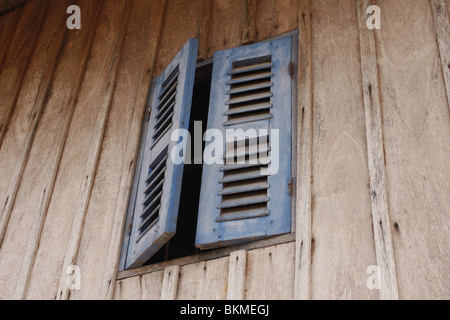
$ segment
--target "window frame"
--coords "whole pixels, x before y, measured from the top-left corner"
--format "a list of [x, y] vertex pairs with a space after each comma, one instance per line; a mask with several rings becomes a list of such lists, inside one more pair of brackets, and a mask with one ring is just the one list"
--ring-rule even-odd
[[[146, 111], [143, 120], [138, 152], [136, 160], [136, 169], [133, 178], [133, 183], [130, 192], [122, 241], [117, 280], [122, 279], [130, 276], [130, 274], [140, 274], [160, 270], [165, 267], [177, 264], [182, 265], [202, 261], [214, 259], [228, 255], [234, 250], [247, 249], [253, 249], [295, 241], [296, 213], [296, 188], [295, 184], [297, 173], [297, 156], [298, 116], [298, 88], [297, 84], [298, 74], [298, 37], [299, 31], [296, 29], [289, 32], [272, 37], [256, 43], [255, 44], [263, 43], [285, 38], [291, 38], [291, 60], [292, 64], [291, 77], [291, 107], [292, 111], [291, 132], [291, 173], [290, 190], [291, 212], [291, 231], [287, 234], [271, 236], [265, 239], [255, 240], [247, 243], [230, 245], [225, 247], [213, 249], [201, 253], [156, 263], [151, 265], [131, 268], [126, 269], [127, 252], [129, 244], [133, 222], [134, 208], [136, 199], [135, 195], [137, 191], [140, 172], [144, 155], [145, 140], [150, 122], [148, 109], [149, 110], [154, 97], [156, 86], [156, 82], [159, 76], [152, 78], [147, 99]], [[196, 69], [214, 63], [214, 57], [196, 63]]]

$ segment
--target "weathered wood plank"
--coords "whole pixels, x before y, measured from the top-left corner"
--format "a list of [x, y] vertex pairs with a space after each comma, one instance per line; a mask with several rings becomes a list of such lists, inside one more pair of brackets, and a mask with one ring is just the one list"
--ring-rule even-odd
[[[37, 59], [33, 59], [30, 64], [29, 71], [36, 71], [41, 77], [34, 93], [34, 103], [27, 108], [30, 112], [34, 112], [34, 116], [31, 120], [28, 125], [20, 154], [8, 192], [8, 194], [13, 195], [17, 192], [23, 173], [34, 139], [46, 103], [49, 96], [56, 66], [61, 56], [64, 46], [64, 39], [66, 35], [66, 28], [60, 28], [65, 22], [66, 17], [64, 13], [69, 3], [68, 1], [58, 1], [57, 4], [49, 7], [48, 17], [42, 29], [40, 37], [37, 39], [36, 54]], [[14, 299], [24, 299], [26, 292], [30, 275], [31, 269], [33, 265], [42, 230], [45, 205], [46, 193], [44, 192], [39, 205], [40, 210], [36, 216], [28, 241], [27, 247], [20, 270], [15, 291]], [[14, 197], [12, 196], [11, 206], [12, 206]], [[33, 81], [37, 75], [33, 74]], [[23, 84], [26, 85], [26, 76]], [[39, 58], [46, 59], [41, 62]]]
[[14, 33], [17, 23], [21, 15], [22, 8], [18, 8], [6, 15], [0, 17], [0, 74], [3, 67], [3, 63], [10, 46]]
[[13, 10], [18, 7], [22, 6], [25, 4], [26, 0], [3, 0], [1, 1], [0, 2], [0, 15], [2, 15]]
[[[158, 76], [167, 66], [177, 53], [190, 38], [194, 38], [199, 35], [200, 30], [206, 29], [207, 24], [201, 15], [207, 8], [202, 5], [206, 4], [202, 1], [180, 0], [170, 0], [167, 5], [159, 48], [154, 70], [153, 71], [153, 76]], [[210, 46], [211, 44], [210, 39], [202, 39], [203, 47], [205, 42]], [[211, 23], [211, 28], [214, 28]]]
[[212, 57], [216, 51], [237, 47], [241, 45], [244, 25], [245, 14], [245, 6], [246, 2], [241, 0], [222, 1], [220, 0], [212, 0], [212, 13], [210, 30], [208, 42], [209, 44], [209, 48], [208, 57]]
[[245, 281], [245, 300], [289, 300], [294, 298], [294, 273], [295, 243], [289, 243], [270, 247], [252, 250], [247, 252], [247, 265]]
[[[123, 233], [129, 196], [132, 185], [136, 162], [136, 155], [138, 151], [143, 117], [145, 113], [147, 98], [161, 34], [165, 10], [168, 2], [156, 0], [152, 5], [152, 10], [149, 16], [145, 9], [149, 1], [135, 0], [136, 9], [131, 20], [141, 23], [132, 23], [130, 27], [129, 38], [127, 39], [122, 70], [124, 72], [123, 77], [133, 70], [140, 75], [138, 86], [134, 85], [134, 81], [128, 84], [120, 76], [119, 81], [121, 85], [116, 88], [116, 94], [113, 107], [129, 110], [131, 117], [131, 123], [127, 140], [124, 144], [127, 149], [123, 155], [124, 160], [121, 172], [115, 210], [112, 233], [108, 248], [108, 254], [103, 272], [103, 291], [101, 296], [107, 299], [111, 298], [118, 268]], [[138, 62], [132, 59], [131, 56], [143, 59]], [[131, 60], [124, 60], [129, 56]]]
[[226, 257], [218, 259], [210, 260], [187, 265], [181, 267], [178, 289], [176, 297], [179, 300], [208, 300], [213, 299], [220, 300], [225, 298], [226, 294], [229, 257]]
[[448, 270], [450, 263], [450, 240], [448, 236], [450, 229], [450, 183], [450, 143], [450, 117], [445, 85], [433, 17], [432, 8], [427, 0], [416, 0], [413, 7], [408, 0], [374, 1], [381, 9], [383, 20], [382, 29], [375, 32], [382, 103], [382, 112], [388, 197], [392, 228], [400, 299], [447, 299], [450, 291], [450, 280]]
[[88, 158], [83, 173], [84, 181], [81, 187], [79, 201], [72, 226], [68, 245], [63, 266], [60, 285], [58, 292], [57, 299], [66, 300], [69, 296], [69, 290], [67, 287], [64, 272], [68, 266], [76, 264], [77, 256], [89, 203], [101, 148], [112, 101], [117, 78], [126, 36], [130, 19], [132, 4], [120, 6], [123, 11], [121, 18], [121, 22], [118, 27], [117, 38], [113, 48], [107, 77], [103, 79], [99, 77], [97, 80], [102, 79], [106, 85], [101, 92], [101, 99], [91, 144], [89, 148]]
[[308, 300], [311, 296], [310, 288], [311, 284], [311, 261], [312, 211], [311, 207], [312, 193], [312, 135], [313, 103], [312, 54], [311, 0], [301, 0], [299, 3], [299, 10], [298, 14], [299, 18], [298, 77], [298, 111], [297, 122], [298, 126], [297, 137], [297, 151], [298, 167], [296, 177], [296, 236], [295, 259], [295, 291], [294, 298], [298, 300]]
[[247, 263], [247, 251], [245, 250], [233, 251], [230, 256], [229, 271], [228, 279], [227, 300], [243, 300], [245, 296], [245, 279]]
[[172, 265], [174, 266], [169, 267], [164, 270], [163, 282], [161, 292], [161, 300], [175, 300], [177, 295], [178, 286], [180, 271], [180, 266], [176, 265]]
[[[92, 116], [92, 112], [85, 110], [80, 114], [80, 107], [76, 108], [77, 101], [82, 85], [88, 60], [96, 32], [97, 22], [104, 1], [94, 2], [87, 0], [83, 0], [77, 3], [85, 13], [83, 17], [83, 29], [76, 31], [70, 31], [69, 36], [55, 72], [55, 76], [52, 83], [53, 93], [49, 98], [46, 109], [47, 111], [42, 120], [44, 124], [40, 125], [40, 130], [52, 137], [59, 140], [49, 146], [54, 153], [49, 152], [48, 159], [54, 163], [58, 163], [58, 172], [50, 172], [45, 183], [49, 184], [54, 179], [51, 196], [48, 205], [34, 265], [31, 273], [27, 296], [30, 299], [55, 299], [63, 260], [72, 221], [72, 212], [76, 206], [76, 200], [68, 197], [65, 199], [60, 195], [65, 193], [74, 196], [73, 190], [80, 187], [81, 183], [70, 175], [76, 172], [75, 167], [71, 167], [74, 171], [64, 169], [68, 153], [73, 152], [80, 156], [80, 150], [76, 148], [72, 149], [70, 142], [73, 130], [80, 131], [72, 121], [80, 119], [85, 126], [89, 123], [88, 118]], [[67, 199], [73, 202], [69, 211], [66, 207], [58, 206], [58, 203], [63, 202], [68, 207]], [[63, 113], [62, 118], [58, 118], [60, 106], [65, 106], [67, 113]], [[43, 140], [37, 138], [35, 144], [39, 143], [39, 149], [46, 150], [41, 144]], [[55, 137], [56, 133], [62, 134], [57, 138]], [[82, 139], [78, 135], [78, 144]]]
[[439, 46], [439, 50], [442, 67], [446, 87], [448, 107], [450, 111], [450, 26], [448, 8], [446, 9], [447, 6], [445, 0], [430, 0], [431, 5], [433, 14], [436, 33]]
[[370, 0], [358, 0], [358, 10], [360, 39], [361, 65], [362, 69], [364, 104], [365, 111], [368, 159], [370, 182], [370, 190], [372, 206], [372, 214], [377, 264], [381, 273], [379, 276], [379, 282], [380, 298], [384, 300], [398, 300], [398, 287], [396, 275], [395, 261], [393, 249], [391, 227], [386, 188], [385, 156], [383, 146], [383, 139], [380, 96], [375, 40], [373, 31], [369, 30], [366, 25], [367, 17], [367, 9], [370, 5]]
[[297, 6], [301, 5], [301, 1], [293, 0], [257, 0], [256, 27], [256, 41], [261, 41], [298, 28], [299, 23], [298, 19], [299, 7]]
[[142, 300], [143, 282], [142, 276], [138, 276], [136, 277], [130, 278], [123, 280], [117, 281], [115, 288], [114, 296], [114, 300]]
[[363, 105], [360, 44], [356, 0], [314, 0], [311, 4], [313, 39], [312, 43], [313, 61], [313, 95], [314, 99], [313, 118], [313, 143], [312, 148], [313, 166], [312, 212], [313, 216], [312, 233], [311, 299], [378, 299], [378, 292], [367, 288], [367, 267], [376, 264], [371, 209], [365, 123]]
[[164, 274], [164, 271], [153, 272], [148, 274], [142, 275], [142, 300], [159, 300], [161, 296], [162, 286]]
[[11, 45], [5, 58], [4, 64], [0, 74], [0, 101], [2, 101], [0, 112], [0, 146], [1, 148], [4, 136], [9, 124], [9, 121], [16, 103], [25, 73], [27, 69], [32, 56], [37, 39], [44, 22], [47, 10], [49, 4], [49, 0], [40, 1], [36, 0], [30, 0], [21, 12], [21, 16], [15, 30]]
[[212, 7], [212, 0], [202, 0], [201, 13], [201, 21], [198, 27], [197, 37], [199, 40], [198, 57], [199, 61], [208, 59], [208, 37], [210, 30], [211, 17]]
[[255, 42], [256, 38], [256, 17], [257, 1], [255, 0], [248, 0], [246, 1], [245, 12], [245, 17], [243, 31], [242, 40], [242, 44], [245, 45], [251, 44]]

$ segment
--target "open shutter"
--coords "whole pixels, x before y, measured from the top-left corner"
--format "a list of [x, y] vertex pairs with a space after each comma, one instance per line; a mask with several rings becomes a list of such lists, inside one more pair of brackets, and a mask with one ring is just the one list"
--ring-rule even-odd
[[171, 152], [178, 141], [171, 141], [171, 134], [176, 129], [188, 129], [194, 81], [198, 46], [198, 40], [190, 39], [165, 70], [157, 79], [153, 96], [150, 120], [144, 144], [143, 160], [141, 165], [133, 215], [133, 221], [126, 261], [126, 268], [135, 267], [143, 264], [174, 236], [176, 228], [183, 170], [183, 163], [175, 164], [171, 159]]
[[[203, 170], [196, 240], [196, 246], [205, 250], [291, 232], [291, 202], [289, 192], [289, 186], [291, 179], [291, 116], [292, 110], [291, 37], [244, 47], [217, 52], [214, 57], [208, 125], [208, 129], [219, 129], [225, 142], [223, 149], [223, 164], [204, 164]], [[229, 129], [236, 130], [234, 135], [226, 134]], [[208, 142], [206, 142], [205, 154], [208, 149]], [[211, 143], [217, 143], [215, 139], [211, 139]]]

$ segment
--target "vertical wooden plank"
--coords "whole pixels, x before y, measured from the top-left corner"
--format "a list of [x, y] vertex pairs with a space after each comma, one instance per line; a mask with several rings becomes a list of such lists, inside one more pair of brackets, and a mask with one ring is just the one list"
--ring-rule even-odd
[[[12, 209], [15, 195], [18, 189], [34, 138], [35, 134], [51, 89], [51, 83], [54, 77], [54, 71], [61, 55], [64, 43], [63, 40], [66, 34], [66, 28], [60, 28], [65, 22], [65, 16], [64, 12], [68, 5], [68, 1], [59, 1], [58, 4], [49, 8], [48, 18], [43, 26], [41, 34], [37, 41], [35, 56], [30, 63], [29, 71], [35, 71], [40, 76], [39, 83], [32, 92], [25, 90], [29, 94], [35, 94], [34, 99], [34, 103], [29, 105], [28, 109], [34, 112], [34, 116], [28, 125], [20, 154], [8, 192], [10, 196], [10, 208]], [[32, 225], [36, 226], [31, 233], [23, 261], [20, 270], [15, 291], [14, 299], [21, 299], [25, 298], [26, 289], [28, 285], [30, 270], [33, 264], [41, 231], [39, 221], [35, 221]], [[26, 75], [23, 84], [26, 85], [28, 75]], [[36, 217], [43, 216], [40, 211]], [[19, 96], [17, 106], [22, 99]], [[37, 74], [33, 74], [34, 79]], [[11, 214], [7, 210], [6, 214]]]
[[115, 287], [114, 300], [142, 300], [142, 295], [143, 287], [142, 280], [143, 276], [137, 276], [117, 281], [117, 285]]
[[162, 286], [164, 274], [164, 271], [160, 270], [162, 271], [158, 271], [142, 275], [142, 300], [159, 300], [161, 296]]
[[442, 65], [443, 72], [447, 95], [447, 100], [450, 111], [450, 26], [448, 8], [446, 9], [447, 6], [445, 0], [430, 0], [431, 5], [433, 14], [435, 27], [439, 48], [440, 57]]
[[[110, 300], [114, 291], [115, 277], [119, 258], [126, 208], [134, 170], [136, 153], [139, 146], [139, 137], [148, 89], [151, 80], [152, 70], [158, 44], [158, 37], [164, 9], [164, 2], [158, 1], [135, 0], [131, 19], [111, 108], [100, 158], [95, 177], [94, 186], [86, 216], [85, 228], [83, 229], [78, 263], [83, 270], [88, 268], [90, 273], [83, 273], [86, 278], [81, 281], [86, 284], [80, 292], [72, 292], [71, 297], [80, 299], [86, 296]], [[77, 180], [81, 177], [78, 161], [80, 147], [87, 145], [89, 140], [77, 141], [81, 131], [74, 130], [74, 135], [68, 147], [72, 156], [64, 165], [67, 175], [73, 171]], [[77, 204], [77, 199], [73, 200], [67, 189], [63, 187], [63, 192], [54, 213], [56, 216], [60, 210], [70, 210], [70, 203]], [[57, 232], [58, 224], [49, 222], [53, 232]], [[86, 94], [86, 100], [83, 104], [88, 109], [91, 105]], [[83, 121], [76, 125], [83, 129]], [[99, 253], [98, 246], [104, 249]], [[148, 6], [152, 8], [150, 16]], [[91, 243], [96, 243], [97, 247], [93, 247]]]
[[212, 0], [202, 0], [201, 13], [201, 20], [198, 28], [197, 37], [199, 39], [198, 60], [204, 60], [208, 58], [208, 36], [210, 31], [210, 27], [212, 7]]
[[298, 28], [299, 22], [298, 17], [299, 9], [299, 5], [302, 5], [301, 1], [295, 0], [257, 0], [256, 27], [256, 41], [261, 41]]
[[311, 263], [312, 211], [311, 207], [312, 193], [312, 127], [313, 111], [312, 44], [311, 9], [311, 0], [299, 0], [299, 18], [298, 63], [298, 115], [297, 122], [298, 126], [297, 135], [297, 151], [298, 167], [296, 177], [296, 206], [297, 210], [296, 215], [296, 237], [295, 260], [295, 291], [294, 298], [297, 300], [309, 300], [311, 296], [310, 292], [311, 280]]
[[[58, 65], [58, 71], [54, 71], [55, 77], [52, 81], [52, 94], [46, 103], [46, 111], [40, 122], [23, 176], [16, 196], [16, 200], [2, 245], [1, 256], [2, 270], [10, 270], [7, 276], [7, 283], [16, 285], [18, 271], [15, 267], [21, 263], [30, 240], [29, 235], [39, 234], [40, 225], [34, 222], [43, 220], [52, 191], [55, 176], [58, 168], [59, 158], [61, 156], [73, 109], [84, 72], [83, 65], [76, 64], [70, 65], [75, 62], [71, 60], [60, 73], [62, 65]], [[71, 38], [66, 44], [65, 52], [74, 50]], [[88, 56], [88, 50], [85, 50], [84, 56]], [[60, 108], [64, 108], [65, 112], [61, 112]], [[16, 232], [21, 229], [26, 232]], [[7, 266], [13, 265], [14, 269]], [[62, 63], [63, 59], [58, 62]]]
[[217, 51], [241, 46], [244, 24], [245, 1], [239, 0], [224, 1], [218, 0], [212, 0], [212, 11], [211, 24], [208, 42], [209, 42], [209, 48], [208, 57], [212, 57], [215, 51]]
[[208, 300], [212, 299], [216, 300], [220, 300], [226, 297], [228, 269], [229, 260], [228, 256], [223, 258], [215, 259], [186, 265], [181, 267], [180, 277], [178, 284], [178, 289], [176, 297], [179, 300]]
[[[160, 43], [158, 49], [158, 53], [153, 72], [153, 76], [160, 75], [177, 53], [190, 38], [194, 38], [206, 29], [214, 30], [212, 25], [210, 26], [201, 14], [209, 9], [204, 1], [180, 0], [172, 0], [168, 2], [163, 25]], [[210, 38], [206, 39], [201, 38], [203, 47], [207, 43], [211, 46]]]
[[3, 16], [0, 16], [0, 74], [3, 67], [3, 63], [9, 49], [14, 33], [16, 26], [21, 14], [22, 8], [18, 8], [13, 11]]
[[295, 256], [294, 251], [295, 243], [291, 242], [285, 244], [253, 250], [247, 252], [247, 268], [245, 280], [245, 300], [290, 300], [294, 298], [294, 262]]
[[227, 300], [243, 300], [245, 296], [245, 279], [247, 263], [247, 250], [238, 250], [240, 251], [235, 251], [230, 254], [230, 259], [229, 270], [228, 281]]
[[103, 96], [96, 122], [92, 141], [86, 165], [82, 175], [85, 178], [81, 188], [79, 202], [73, 222], [68, 245], [63, 266], [60, 285], [57, 298], [64, 300], [68, 298], [70, 290], [67, 288], [65, 275], [65, 271], [67, 267], [76, 263], [82, 233], [94, 181], [95, 174], [105, 131], [117, 78], [124, 45], [132, 8], [134, 3], [129, 4], [124, 6], [116, 42], [114, 46], [107, 78], [105, 80], [107, 85], [103, 92]]
[[392, 230], [399, 295], [400, 299], [447, 299], [450, 291], [450, 275], [447, 270], [450, 263], [450, 240], [448, 236], [450, 228], [450, 161], [450, 117], [446, 92], [432, 9], [428, 0], [416, 0], [413, 7], [408, 0], [388, 1], [377, 1], [371, 2], [381, 8], [383, 22], [381, 29], [375, 31], [381, 98], [388, 198], [388, 202], [392, 224]]
[[396, 274], [395, 261], [393, 249], [391, 227], [386, 188], [385, 156], [383, 146], [383, 137], [378, 73], [375, 40], [373, 31], [368, 29], [366, 25], [367, 17], [367, 9], [370, 5], [370, 0], [358, 0], [358, 7], [360, 42], [361, 61], [366, 127], [369, 172], [370, 176], [370, 189], [372, 208], [372, 214], [377, 264], [381, 273], [379, 276], [379, 282], [380, 298], [383, 300], [398, 300], [398, 288]]
[[376, 264], [376, 260], [372, 222], [365, 122], [363, 104], [360, 44], [356, 0], [316, 0], [311, 2], [313, 40], [312, 44], [313, 60], [313, 95], [314, 99], [313, 116], [313, 143], [312, 147], [313, 167], [312, 212], [313, 216], [311, 248], [312, 255], [311, 284], [311, 299], [379, 299], [378, 291], [367, 288], [367, 267]]
[[[92, 117], [97, 115], [90, 110], [82, 112], [80, 116], [76, 104], [85, 74], [86, 65], [90, 54], [96, 31], [98, 17], [104, 1], [94, 2], [87, 0], [82, 0], [77, 3], [84, 13], [82, 30], [69, 31], [64, 50], [59, 60], [52, 84], [53, 93], [49, 98], [44, 116], [38, 132], [43, 132], [36, 136], [36, 143], [38, 152], [50, 147], [54, 153], [50, 152], [45, 160], [54, 163], [58, 163], [58, 173], [54, 172], [48, 174], [46, 179], [42, 179], [47, 185], [51, 183], [53, 191], [46, 210], [35, 261], [30, 278], [30, 283], [28, 288], [27, 299], [55, 299], [61, 268], [62, 261], [66, 247], [67, 241], [63, 241], [69, 234], [72, 221], [68, 222], [73, 205], [70, 210], [66, 208], [58, 208], [55, 215], [55, 202], [68, 200], [61, 197], [61, 190], [66, 188], [71, 197], [75, 196], [73, 190], [82, 183], [77, 184], [77, 180], [67, 176], [67, 171], [64, 167], [64, 162], [67, 157], [67, 147], [68, 140], [70, 150], [70, 132], [74, 130], [81, 131], [70, 124], [80, 118], [86, 126], [89, 122], [85, 119], [88, 115]], [[32, 152], [29, 163], [33, 171], [37, 169], [32, 165], [40, 165], [40, 161], [36, 161], [36, 157]], [[68, 113], [61, 113], [58, 108], [64, 105]], [[59, 139], [53, 144], [45, 145], [46, 140], [53, 141]], [[51, 137], [39, 138], [47, 133]], [[83, 140], [78, 136], [77, 144]], [[80, 150], [76, 149], [77, 155], [81, 154]], [[53, 183], [51, 174], [55, 175]], [[52, 230], [49, 225], [56, 226]], [[74, 165], [71, 169], [76, 169]], [[28, 175], [24, 174], [24, 178]]]
[[39, 34], [45, 20], [47, 9], [49, 4], [49, 0], [40, 1], [36, 0], [32, 0], [27, 2], [25, 6], [21, 12], [21, 16], [15, 30], [14, 35], [0, 75], [0, 101], [2, 101], [0, 112], [0, 148], [8, 126], [11, 115], [15, 106], [24, 76], [29, 64]]
[[242, 40], [242, 44], [245, 45], [251, 44], [255, 42], [256, 38], [256, 16], [257, 4], [256, 0], [246, 0], [245, 13], [245, 17], [243, 31]]
[[175, 265], [165, 269], [164, 272], [162, 288], [161, 293], [161, 300], [175, 300], [177, 295], [178, 285], [180, 271], [180, 267], [179, 265]]

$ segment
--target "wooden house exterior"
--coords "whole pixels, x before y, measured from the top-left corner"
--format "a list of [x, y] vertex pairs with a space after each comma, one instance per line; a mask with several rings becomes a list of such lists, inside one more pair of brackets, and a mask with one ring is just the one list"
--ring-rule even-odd
[[[0, 299], [392, 299], [450, 299], [450, 82], [450, 0], [51, 0], [1, 1], [0, 11]], [[292, 196], [294, 203], [292, 233], [223, 248], [132, 269], [120, 270], [119, 266], [129, 198], [137, 162], [150, 85], [190, 38], [198, 39], [198, 62], [212, 58], [215, 52], [268, 40], [285, 34], [294, 35], [298, 40], [295, 78], [297, 94], [295, 167]], [[69, 5], [81, 7], [81, 29], [69, 30], [66, 26]], [[66, 266], [79, 266], [82, 288], [69, 289], [66, 282]], [[377, 5], [381, 13], [381, 30], [367, 28], [368, 6]], [[369, 285], [373, 270], [380, 277], [375, 289]]]

